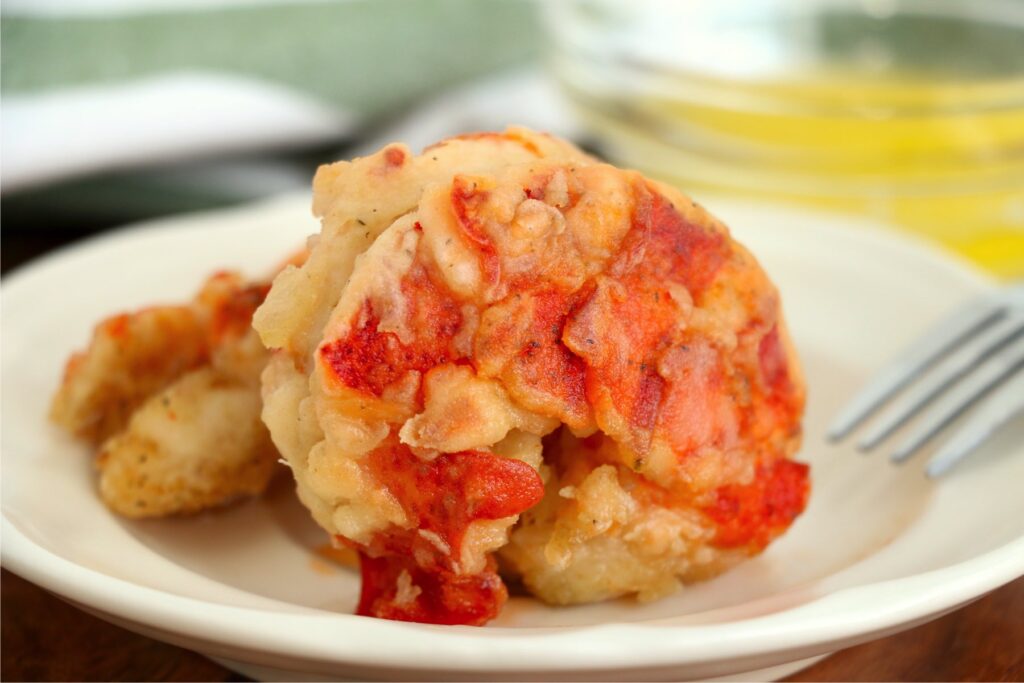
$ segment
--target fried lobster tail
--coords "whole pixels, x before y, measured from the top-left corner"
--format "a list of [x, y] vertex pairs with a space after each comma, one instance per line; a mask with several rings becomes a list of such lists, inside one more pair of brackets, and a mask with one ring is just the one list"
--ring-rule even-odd
[[273, 356], [263, 376], [264, 420], [295, 475], [299, 497], [333, 538], [360, 551], [363, 581], [359, 613], [386, 618], [438, 623], [482, 624], [496, 616], [508, 595], [498, 571], [518, 577], [536, 595], [552, 603], [588, 602], [631, 593], [651, 599], [683, 582], [711, 576], [766, 547], [803, 510], [808, 492], [807, 467], [790, 460], [799, 444], [805, 389], [782, 319], [777, 293], [752, 256], [732, 240], [726, 228], [677, 191], [596, 161], [564, 142], [522, 129], [448, 139], [416, 156], [394, 144], [372, 156], [320, 168], [314, 183], [314, 210], [324, 224], [305, 265], [281, 272], [253, 322]]

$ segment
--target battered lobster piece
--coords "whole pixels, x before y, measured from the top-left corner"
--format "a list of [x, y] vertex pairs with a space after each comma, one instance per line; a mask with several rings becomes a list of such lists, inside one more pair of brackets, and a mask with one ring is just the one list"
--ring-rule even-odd
[[132, 518], [158, 517], [196, 512], [262, 493], [275, 472], [278, 455], [261, 420], [260, 377], [268, 355], [251, 327], [251, 316], [268, 291], [267, 283], [247, 283], [237, 273], [221, 272], [210, 277], [194, 300], [184, 305], [156, 306], [111, 317], [96, 326], [89, 347], [69, 358], [62, 383], [52, 402], [51, 419], [70, 433], [99, 447], [96, 460], [101, 498], [115, 512]]
[[372, 156], [322, 167], [314, 180], [314, 210], [323, 223], [306, 264], [282, 271], [253, 321], [264, 343], [275, 351], [263, 376], [264, 420], [295, 475], [299, 497], [336, 541], [360, 551], [363, 582], [359, 614], [432, 623], [483, 624], [497, 615], [508, 595], [500, 574], [520, 579], [533, 594], [551, 603], [579, 603], [632, 594], [655, 599], [684, 582], [706, 578], [763, 549], [803, 511], [808, 493], [807, 466], [790, 460], [799, 446], [805, 387], [781, 315], [777, 292], [751, 255], [731, 239], [726, 228], [680, 192], [596, 161], [564, 142], [520, 128], [448, 139], [415, 156], [403, 145], [391, 145]]

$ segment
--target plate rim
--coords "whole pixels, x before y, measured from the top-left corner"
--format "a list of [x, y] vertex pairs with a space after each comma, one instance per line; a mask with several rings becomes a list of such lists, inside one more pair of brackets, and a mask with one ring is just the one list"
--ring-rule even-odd
[[[1024, 575], [1024, 536], [972, 558], [942, 568], [898, 578], [842, 588], [786, 610], [721, 624], [678, 625], [638, 622], [539, 628], [440, 626], [391, 621], [314, 609], [293, 613], [212, 603], [147, 587], [73, 563], [32, 542], [4, 516], [0, 557], [5, 568], [55, 593], [112, 615], [212, 644], [257, 649], [285, 657], [371, 667], [385, 666], [410, 669], [513, 672], [535, 669], [557, 671], [638, 667], [637, 652], [643, 652], [642, 668], [715, 662], [742, 656], [803, 648], [829, 649], [830, 644], [858, 635], [865, 636], [954, 608]], [[582, 635], [594, 640], [587, 667], [566, 656], [565, 646]], [[349, 638], [342, 649], [331, 637], [306, 641], [307, 628], [323, 631], [325, 620]], [[483, 640], [498, 640], [516, 645], [505, 652], [486, 651], [486, 663], [479, 661], [474, 646]], [[394, 637], [414, 636], [415, 651], [393, 650]], [[882, 605], [862, 596], [883, 591], [890, 599]], [[848, 605], [842, 610], [833, 610], [837, 601]], [[263, 624], [269, 618], [279, 623]]]

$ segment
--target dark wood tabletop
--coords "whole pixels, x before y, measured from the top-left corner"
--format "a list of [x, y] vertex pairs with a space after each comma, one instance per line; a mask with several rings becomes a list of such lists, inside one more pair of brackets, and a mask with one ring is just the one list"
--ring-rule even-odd
[[[195, 653], [140, 636], [83, 613], [7, 570], [2, 573], [2, 654], [2, 681], [32, 680], [129, 681], [239, 681], [248, 680]], [[838, 652], [786, 680], [798, 681], [1024, 681], [1024, 578], [1019, 579], [966, 607], [927, 624], [893, 636]]]

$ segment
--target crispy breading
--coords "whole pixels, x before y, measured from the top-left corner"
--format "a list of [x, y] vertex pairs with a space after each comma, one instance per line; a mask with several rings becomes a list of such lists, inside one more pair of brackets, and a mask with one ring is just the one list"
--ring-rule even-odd
[[269, 355], [250, 326], [252, 313], [265, 296], [268, 285], [246, 283], [239, 274], [221, 272], [209, 278], [193, 302], [184, 306], [158, 306], [111, 318], [98, 325], [88, 348], [72, 357], [62, 385], [55, 396], [51, 413], [54, 421], [77, 436], [100, 445], [96, 461], [101, 496], [111, 509], [128, 517], [154, 517], [195, 512], [262, 492], [275, 472], [278, 455], [261, 420], [260, 376]]
[[99, 487], [103, 499], [111, 509], [127, 517], [151, 517], [194, 512], [224, 504], [243, 496], [257, 495], [264, 490], [276, 466], [277, 453], [260, 418], [262, 405], [256, 383], [244, 382], [208, 366], [188, 372], [162, 391], [150, 397], [133, 414], [127, 428], [104, 443], [96, 462], [100, 475]]
[[176, 378], [204, 362], [207, 352], [205, 331], [197, 311], [190, 306], [165, 306], [114, 316], [97, 325], [87, 351], [73, 354], [66, 366], [63, 382], [52, 403], [50, 418], [79, 438], [98, 443], [123, 429], [135, 409], [149, 396], [165, 387]]

